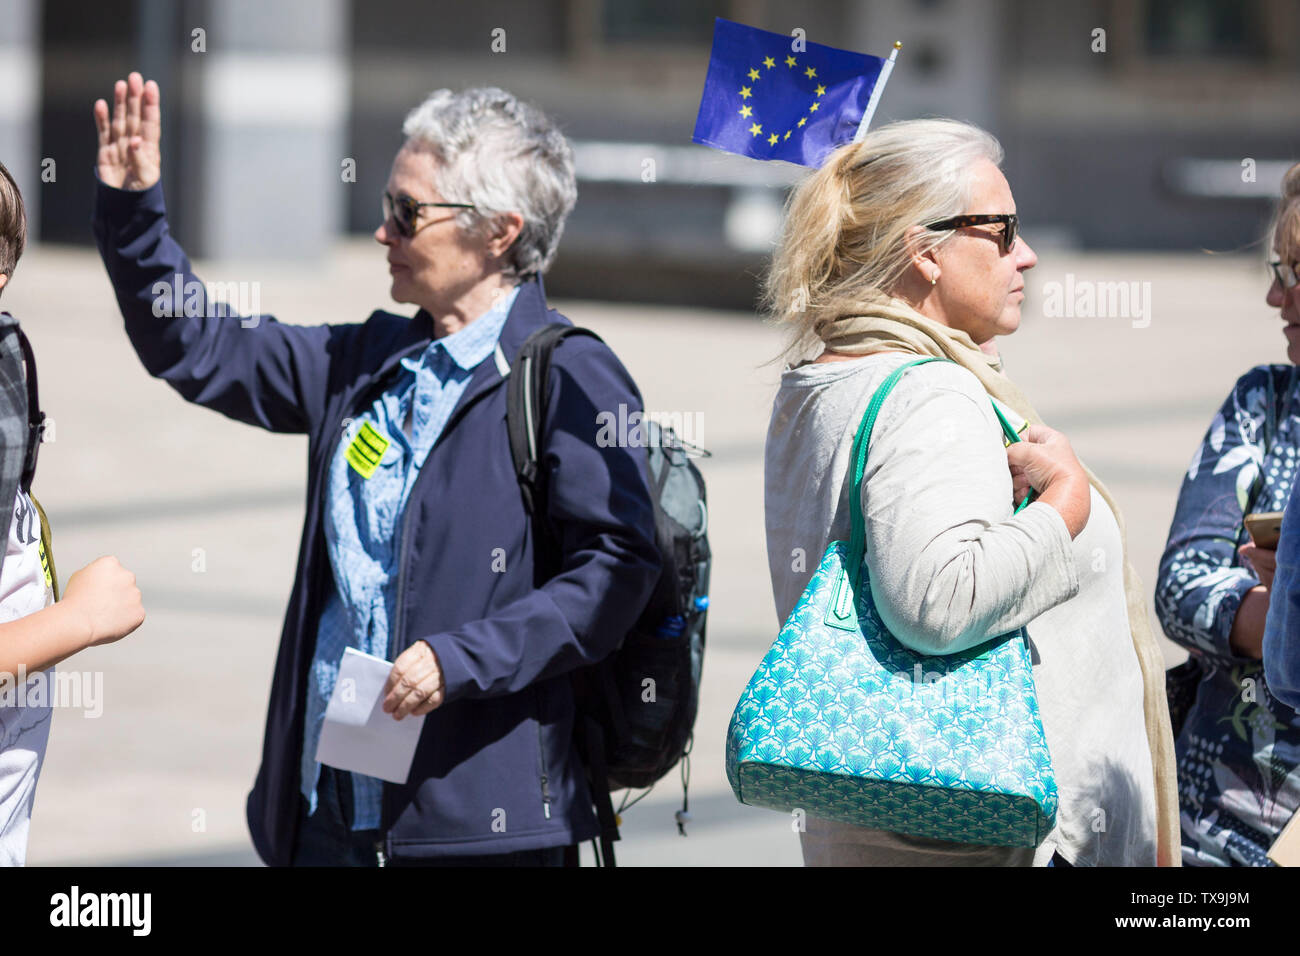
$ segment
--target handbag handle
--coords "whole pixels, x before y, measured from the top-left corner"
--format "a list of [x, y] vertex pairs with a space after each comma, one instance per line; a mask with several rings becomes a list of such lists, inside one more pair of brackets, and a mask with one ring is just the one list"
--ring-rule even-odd
[[[903, 364], [889, 375], [874, 393], [857, 431], [851, 455], [853, 470], [850, 491], [851, 532], [848, 555], [849, 580], [854, 590], [865, 552], [865, 525], [861, 502], [861, 485], [865, 469], [869, 441], [877, 415], [885, 399], [901, 377], [908, 369], [935, 361], [952, 361], [939, 357], [927, 357]], [[990, 397], [991, 404], [1009, 443], [1018, 442], [1022, 439]], [[1037, 495], [1031, 487], [1030, 492], [1014, 511], [1019, 514]]]

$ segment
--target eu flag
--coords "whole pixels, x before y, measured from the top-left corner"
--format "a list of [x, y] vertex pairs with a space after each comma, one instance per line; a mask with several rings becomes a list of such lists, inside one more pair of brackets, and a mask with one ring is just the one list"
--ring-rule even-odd
[[829, 152], [854, 138], [887, 60], [808, 42], [796, 53], [792, 37], [758, 29], [717, 18], [711, 56], [693, 138], [693, 142], [763, 160], [782, 160], [806, 166], [818, 167]]

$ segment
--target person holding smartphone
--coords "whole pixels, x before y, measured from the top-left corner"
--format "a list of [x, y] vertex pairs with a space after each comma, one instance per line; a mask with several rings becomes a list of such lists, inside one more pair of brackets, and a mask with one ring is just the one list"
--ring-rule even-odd
[[1300, 258], [1300, 163], [1285, 176], [1283, 194], [1270, 231], [1272, 280], [1265, 301], [1281, 311], [1288, 363], [1256, 366], [1240, 378], [1212, 421], [1184, 479], [1160, 568], [1155, 596], [1157, 614], [1168, 638], [1188, 648], [1197, 674], [1194, 697], [1176, 742], [1184, 864], [1206, 866], [1269, 865], [1266, 851], [1300, 804], [1300, 718], [1293, 706], [1276, 697], [1263, 665], [1265, 629], [1278, 562], [1271, 530], [1292, 493], [1300, 451], [1300, 300], [1296, 287], [1296, 260]]

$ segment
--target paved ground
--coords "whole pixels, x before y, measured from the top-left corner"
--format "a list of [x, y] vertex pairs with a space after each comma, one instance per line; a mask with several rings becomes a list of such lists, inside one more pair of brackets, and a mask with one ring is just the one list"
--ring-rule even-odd
[[[115, 553], [139, 576], [149, 620], [118, 646], [89, 650], [62, 669], [103, 672], [103, 711], [96, 719], [70, 709], [56, 712], [47, 764], [39, 785], [29, 850], [30, 864], [255, 864], [242, 812], [256, 768], [272, 666], [302, 518], [306, 439], [265, 434], [194, 407], [145, 374], [125, 339], [109, 286], [96, 257], [84, 251], [49, 247], [30, 250], [2, 304], [21, 318], [39, 356], [43, 403], [55, 424], [53, 441], [42, 450], [37, 490], [56, 530], [55, 555], [63, 578], [101, 553]], [[1049, 423], [1068, 432], [1079, 453], [1111, 486], [1127, 515], [1132, 557], [1150, 586], [1188, 457], [1236, 376], [1255, 363], [1286, 360], [1277, 315], [1263, 303], [1265, 272], [1257, 259], [1196, 255], [1105, 257], [1040, 250], [1040, 265], [1030, 276], [1024, 327], [1002, 347], [1009, 368]], [[672, 814], [681, 791], [672, 777], [626, 816], [623, 863], [798, 865], [799, 848], [786, 816], [736, 805], [722, 774], [722, 740], [732, 705], [776, 629], [762, 534], [762, 447], [778, 366], [763, 364], [780, 350], [781, 335], [745, 314], [567, 301], [559, 304], [574, 320], [597, 329], [627, 362], [652, 409], [700, 414], [712, 458], [701, 465], [709, 483], [715, 564], [710, 635], [691, 787], [694, 822], [688, 840], [677, 836]], [[347, 243], [324, 269], [232, 263], [201, 264], [207, 280], [260, 282], [262, 308], [292, 322], [354, 321], [389, 302], [381, 253], [373, 244]], [[1044, 317], [1045, 282], [1064, 281], [1067, 272], [1078, 281], [1150, 282], [1150, 325], [1127, 318]]]

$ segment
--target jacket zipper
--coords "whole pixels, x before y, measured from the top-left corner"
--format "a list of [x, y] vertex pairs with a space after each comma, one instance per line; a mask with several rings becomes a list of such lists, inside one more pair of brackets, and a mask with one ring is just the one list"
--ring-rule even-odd
[[[387, 660], [395, 660], [394, 650], [404, 624], [403, 604], [406, 558], [406, 543], [408, 538], [406, 526], [412, 509], [410, 505], [415, 496], [420, 480], [426, 471], [422, 467], [406, 501], [400, 531], [398, 563], [399, 567], [397, 602], [395, 606], [395, 626], [390, 630], [386, 656]], [[384, 785], [381, 795], [381, 821], [386, 818], [390, 818], [391, 788]], [[384, 852], [384, 847], [377, 848], [379, 866], [387, 866], [388, 858]], [[414, 350], [407, 354], [417, 354], [418, 350]], [[386, 834], [385, 843], [389, 840]]]
[[[422, 466], [407, 499], [407, 505], [404, 509], [400, 529], [398, 566], [398, 577], [397, 602], [395, 608], [395, 626], [390, 632], [388, 655], [392, 659], [396, 647], [401, 646], [400, 639], [403, 635], [405, 622], [404, 607], [405, 582], [409, 551], [408, 525], [411, 518], [411, 503], [416, 500], [416, 492], [429, 469]], [[448, 431], [467, 411], [468, 405], [462, 406], [458, 400], [457, 406], [447, 420], [437, 440], [426, 455], [425, 466], [436, 448], [442, 442]], [[465, 394], [474, 386], [472, 374]], [[475, 402], [482, 398], [482, 394], [473, 397]], [[465, 399], [462, 393], [461, 400]]]
[[[539, 754], [539, 773], [544, 815], [547, 820], [551, 819], [549, 780], [545, 755], [545, 745], [543, 729], [540, 686], [534, 685], [534, 695], [537, 708], [537, 719]], [[528, 441], [529, 461], [537, 462], [536, 437], [531, 398], [532, 392], [532, 359], [525, 359], [522, 365], [523, 386], [525, 421], [525, 431]]]
[[547, 820], [551, 818], [551, 806], [552, 799], [549, 788], [549, 780], [545, 752], [541, 703], [541, 688], [534, 684], [534, 695], [537, 707], [537, 726], [539, 750], [539, 763], [540, 781], [544, 815]]
[[395, 648], [400, 646], [400, 638], [404, 629], [404, 596], [409, 538], [407, 526], [413, 509], [411, 506], [421, 479], [426, 474], [426, 469], [422, 467], [407, 499], [399, 532], [398, 577], [398, 584], [395, 608], [395, 625], [390, 631], [387, 657], [393, 660]]
[[[398, 582], [394, 626], [390, 631], [387, 652], [387, 659], [395, 659], [395, 649], [400, 646], [405, 630], [404, 604], [409, 547], [408, 527], [413, 509], [412, 504], [416, 499], [420, 483], [431, 469], [422, 466], [408, 495], [400, 526], [398, 549]], [[466, 406], [461, 407], [459, 402], [447, 420], [434, 446], [430, 448], [425, 460], [426, 465], [436, 446], [441, 443], [448, 430], [458, 418], [457, 411], [464, 415]], [[545, 815], [550, 818], [549, 803], [550, 798], [543, 766], [543, 787]], [[465, 391], [473, 387], [472, 375]], [[539, 743], [541, 733], [539, 721]], [[384, 791], [386, 797], [388, 791], [387, 786]]]

